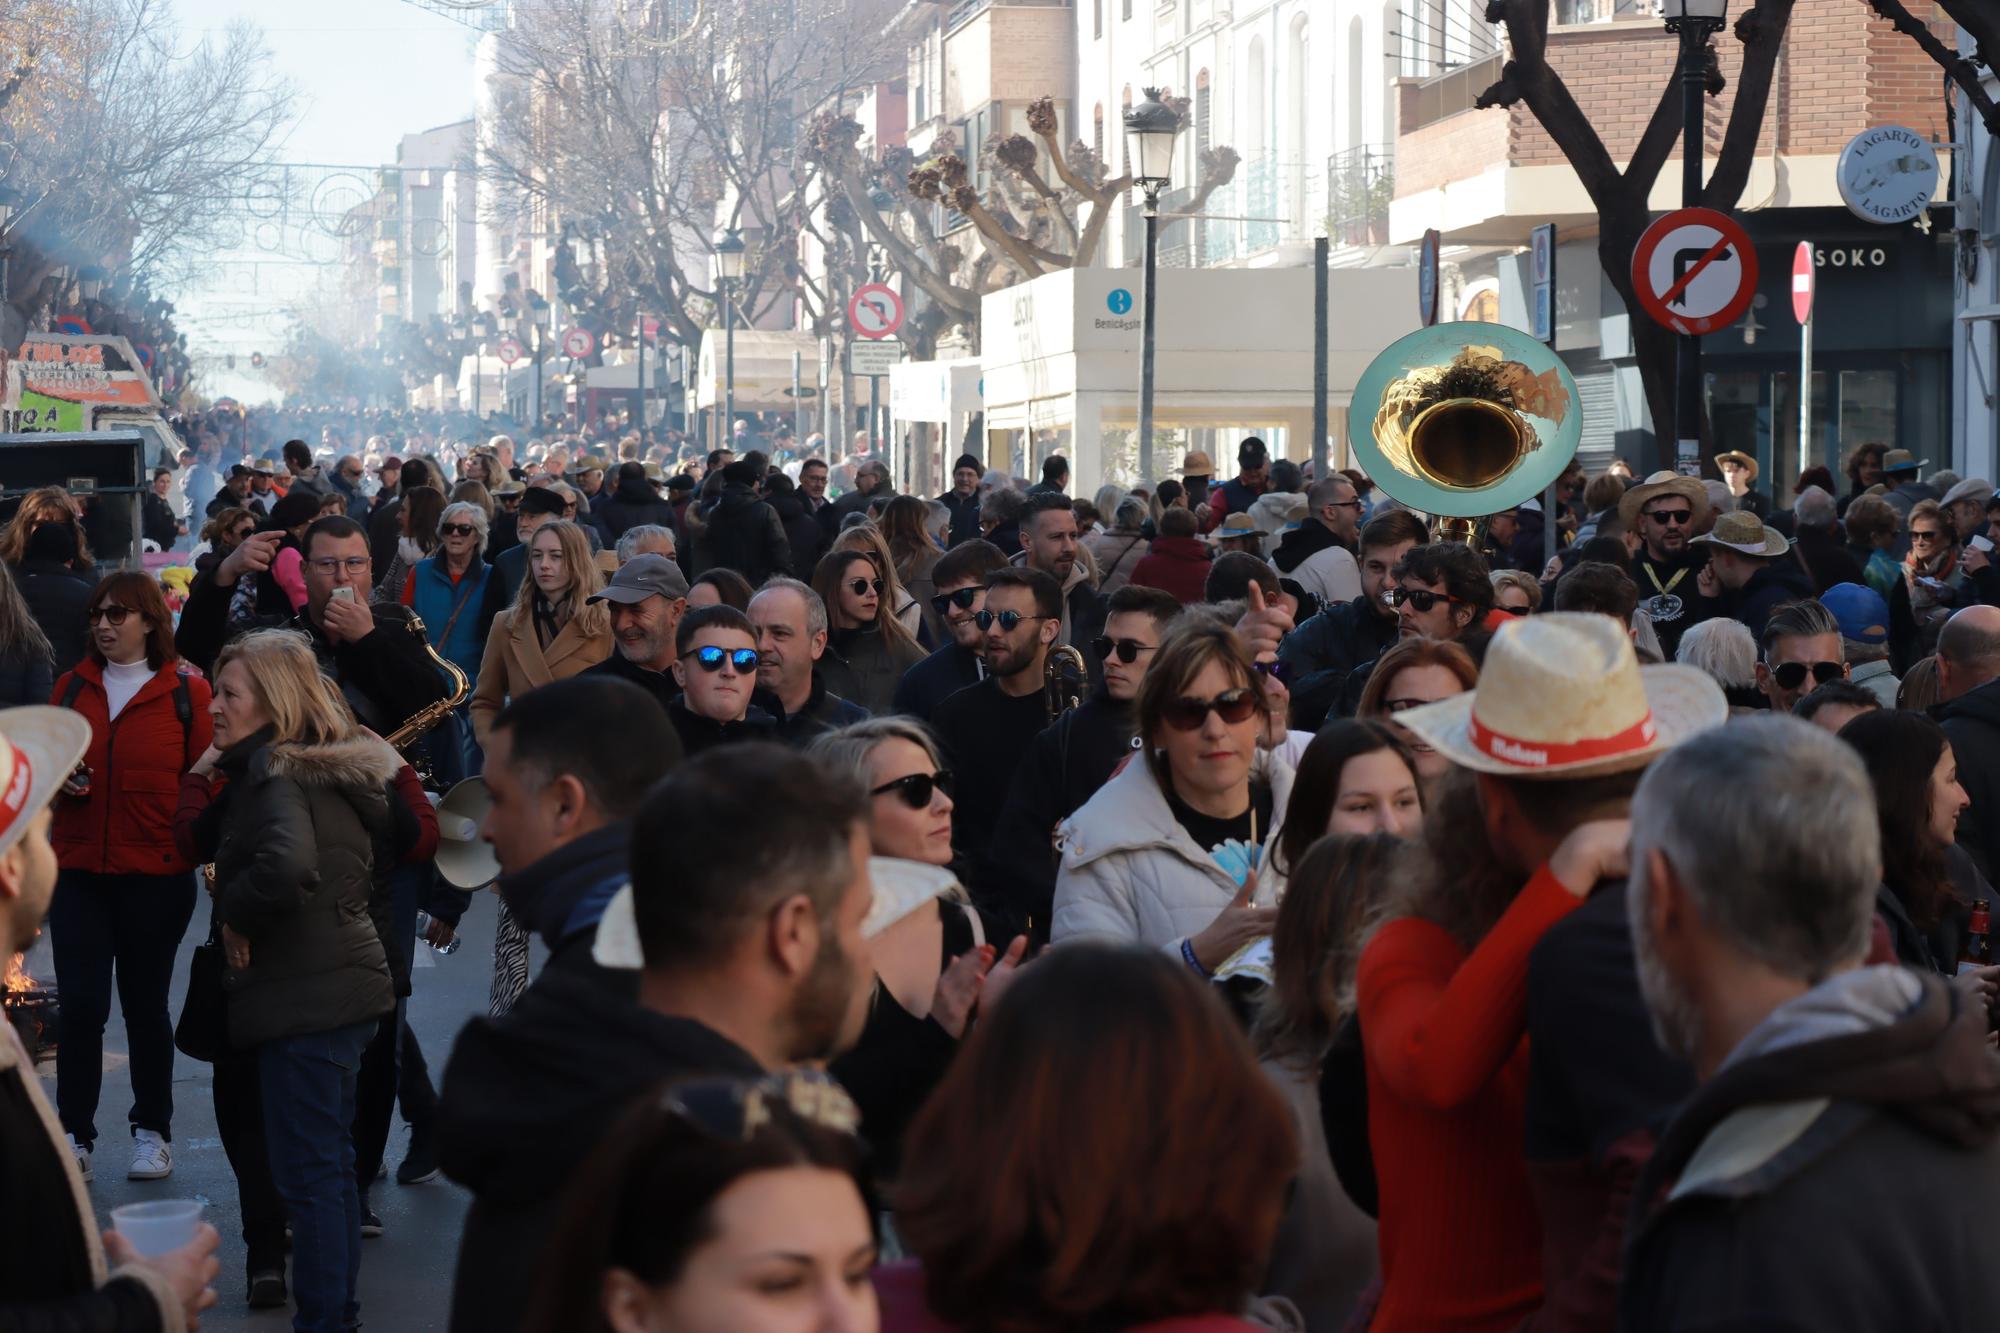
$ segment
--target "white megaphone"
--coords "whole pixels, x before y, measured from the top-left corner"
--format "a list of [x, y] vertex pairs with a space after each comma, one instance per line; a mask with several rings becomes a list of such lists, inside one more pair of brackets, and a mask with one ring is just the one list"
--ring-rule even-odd
[[493, 802], [488, 788], [482, 777], [472, 777], [457, 783], [438, 802], [435, 810], [440, 836], [435, 864], [441, 878], [454, 888], [468, 890], [483, 889], [500, 875], [500, 866], [493, 848], [481, 839], [479, 830]]

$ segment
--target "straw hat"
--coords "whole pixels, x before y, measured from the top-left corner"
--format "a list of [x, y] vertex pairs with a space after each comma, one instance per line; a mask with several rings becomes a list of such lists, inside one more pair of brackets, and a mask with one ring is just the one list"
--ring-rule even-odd
[[1909, 450], [1898, 448], [1889, 450], [1884, 454], [1881, 466], [1884, 473], [1892, 473], [1902, 471], [1912, 471], [1929, 465], [1929, 460], [1917, 460]]
[[0, 854], [22, 839], [34, 817], [51, 801], [88, 749], [91, 734], [89, 722], [71, 709], [47, 706], [20, 706], [0, 712]]
[[1182, 474], [1186, 477], [1211, 477], [1214, 472], [1214, 465], [1209, 455], [1205, 451], [1195, 450], [1184, 455], [1182, 466]]
[[1727, 451], [1716, 455], [1716, 462], [1719, 469], [1724, 463], [1733, 463], [1745, 469], [1753, 482], [1759, 474], [1759, 465], [1754, 457], [1739, 450], [1737, 451]]
[[1783, 534], [1768, 526], [1753, 512], [1737, 510], [1719, 515], [1712, 530], [1691, 540], [1695, 542], [1721, 546], [1749, 556], [1768, 558], [1785, 554], [1792, 544]]
[[1640, 667], [1627, 630], [1611, 617], [1590, 613], [1555, 612], [1509, 621], [1492, 638], [1476, 690], [1400, 713], [1394, 719], [1455, 764], [1480, 772], [1516, 778], [1573, 778], [1613, 774], [1644, 766], [1669, 748], [1727, 718], [1726, 698], [1710, 676], [1696, 668], [1675, 663]]
[[[896, 858], [871, 857], [868, 866], [874, 898], [861, 927], [863, 936], [870, 939], [934, 899], [950, 896], [959, 883], [948, 869]], [[599, 924], [592, 948], [592, 957], [600, 966], [620, 970], [638, 970], [645, 965], [639, 938], [631, 885], [625, 884], [610, 900]]]
[[1654, 498], [1668, 494], [1678, 495], [1688, 500], [1693, 511], [1692, 524], [1697, 527], [1705, 522], [1712, 507], [1706, 489], [1699, 479], [1667, 470], [1653, 473], [1642, 483], [1628, 488], [1619, 501], [1619, 514], [1627, 529], [1635, 529], [1641, 509]]
[[1208, 535], [1208, 540], [1214, 544], [1233, 539], [1255, 539], [1261, 542], [1265, 534], [1248, 512], [1229, 513], [1217, 528]]

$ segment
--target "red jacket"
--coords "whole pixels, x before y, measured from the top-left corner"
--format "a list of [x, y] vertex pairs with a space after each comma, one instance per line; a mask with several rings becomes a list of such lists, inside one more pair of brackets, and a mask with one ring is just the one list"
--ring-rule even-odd
[[1128, 582], [1138, 586], [1159, 588], [1167, 591], [1186, 605], [1205, 601], [1205, 584], [1211, 562], [1211, 548], [1198, 538], [1159, 537], [1152, 542], [1148, 554], [1142, 557], [1132, 569]]
[[73, 678], [81, 684], [70, 706], [91, 724], [92, 738], [84, 760], [92, 772], [87, 796], [59, 795], [54, 804], [52, 840], [62, 868], [108, 874], [167, 875], [192, 871], [192, 863], [176, 848], [173, 833], [180, 776], [212, 743], [209, 682], [194, 673], [186, 677], [189, 717], [185, 726], [178, 715], [174, 698], [177, 675], [187, 668], [178, 661], [165, 663], [112, 720], [99, 664], [87, 657], [57, 682], [50, 702], [62, 705]]

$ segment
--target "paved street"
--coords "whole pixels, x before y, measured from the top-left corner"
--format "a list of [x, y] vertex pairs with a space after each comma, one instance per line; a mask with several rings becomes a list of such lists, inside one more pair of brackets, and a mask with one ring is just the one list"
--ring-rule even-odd
[[[130, 1100], [124, 1027], [116, 1003], [105, 1039], [106, 1076], [97, 1119], [99, 1152], [90, 1191], [101, 1225], [108, 1225], [111, 1208], [138, 1200], [195, 1197], [206, 1205], [205, 1217], [222, 1233], [220, 1303], [203, 1320], [204, 1330], [288, 1329], [290, 1309], [252, 1312], [245, 1305], [244, 1264], [235, 1182], [216, 1132], [209, 1089], [209, 1066], [177, 1055], [175, 1084], [174, 1175], [160, 1182], [127, 1181], [122, 1136]], [[376, 1184], [370, 1199], [385, 1223], [385, 1236], [364, 1242], [361, 1294], [364, 1321], [369, 1329], [408, 1333], [445, 1329], [448, 1322], [450, 1281], [467, 1196], [442, 1178], [414, 1188], [396, 1185], [392, 1175], [403, 1154], [408, 1134], [398, 1117], [387, 1156], [392, 1176]], [[433, 960], [420, 944], [410, 1018], [435, 1078], [440, 1077], [452, 1038], [468, 1016], [485, 1011], [490, 980], [494, 899], [481, 893], [467, 917], [465, 943], [457, 953]], [[179, 1014], [190, 952], [205, 932], [207, 909], [203, 903], [181, 948], [171, 1012]], [[50, 974], [44, 941], [29, 958], [30, 971], [44, 977]], [[54, 1100], [53, 1063], [43, 1066], [46, 1090]]]

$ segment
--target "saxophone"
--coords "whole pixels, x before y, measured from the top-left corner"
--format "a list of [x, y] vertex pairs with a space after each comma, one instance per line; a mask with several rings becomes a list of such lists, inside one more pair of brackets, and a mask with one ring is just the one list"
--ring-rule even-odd
[[[442, 656], [428, 640], [425, 623], [412, 612], [404, 623], [427, 654], [452, 683], [452, 690], [446, 697], [424, 707], [383, 738], [391, 747], [401, 752], [444, 721], [469, 696], [472, 686], [465, 672], [454, 663]], [[432, 784], [426, 760], [408, 755], [427, 788]]]
[[1044, 685], [1044, 701], [1049, 721], [1053, 722], [1065, 713], [1079, 706], [1088, 681], [1087, 665], [1080, 651], [1069, 645], [1056, 645], [1049, 649], [1045, 662]]

